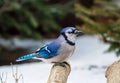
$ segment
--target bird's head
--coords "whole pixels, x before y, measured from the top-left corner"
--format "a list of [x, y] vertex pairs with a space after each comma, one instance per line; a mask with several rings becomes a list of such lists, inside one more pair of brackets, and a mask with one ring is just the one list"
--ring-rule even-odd
[[75, 42], [76, 38], [84, 34], [83, 33], [83, 32], [74, 27], [65, 27], [67, 28], [63, 28], [61, 31], [61, 33], [65, 39], [65, 40], [74, 44], [75, 44]]

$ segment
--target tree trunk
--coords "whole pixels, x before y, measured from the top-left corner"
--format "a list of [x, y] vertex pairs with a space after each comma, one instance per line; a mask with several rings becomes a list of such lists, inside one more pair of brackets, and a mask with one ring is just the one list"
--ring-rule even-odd
[[109, 66], [106, 72], [107, 83], [120, 83], [120, 60], [117, 61], [113, 63], [113, 64]]
[[59, 63], [55, 63], [52, 68], [51, 71], [50, 75], [49, 76], [48, 82], [46, 83], [66, 83], [67, 81], [67, 79], [71, 70], [70, 64], [67, 62], [63, 62]]

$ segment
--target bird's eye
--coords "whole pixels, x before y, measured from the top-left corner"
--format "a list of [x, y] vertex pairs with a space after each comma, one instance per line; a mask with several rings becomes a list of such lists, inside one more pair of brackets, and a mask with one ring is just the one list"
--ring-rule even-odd
[[72, 34], [74, 32], [69, 32], [67, 33]]

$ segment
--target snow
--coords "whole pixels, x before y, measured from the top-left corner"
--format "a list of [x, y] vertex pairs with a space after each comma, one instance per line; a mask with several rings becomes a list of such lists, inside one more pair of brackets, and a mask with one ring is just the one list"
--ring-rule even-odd
[[19, 48], [27, 49], [30, 48], [35, 48], [36, 46], [36, 48], [40, 47], [41, 44], [44, 44], [44, 41], [40, 42], [41, 41], [36, 41], [32, 39], [26, 39], [22, 40], [18, 38], [14, 37], [16, 38], [8, 39], [0, 38], [0, 46], [2, 46], [6, 48], [16, 49]]
[[[105, 51], [109, 46], [109, 44], [106, 44], [100, 41], [97, 36], [84, 36], [80, 38], [77, 41], [76, 45], [76, 49], [73, 55], [70, 59], [69, 61], [71, 65], [72, 70], [68, 78], [68, 79], [67, 83], [106, 83], [105, 72], [108, 66], [118, 59], [115, 55], [115, 54], [111, 52], [112, 53], [106, 53]], [[47, 63], [43, 63], [39, 62], [37, 63], [21, 64], [22, 65], [14, 65], [14, 73], [15, 71], [16, 66], [18, 67], [19, 76], [21, 74], [23, 74], [24, 79], [24, 83], [46, 83], [49, 75], [50, 74], [50, 70], [53, 64]], [[10, 66], [1, 66], [0, 69], [0, 73], [5, 72], [3, 73], [7, 72], [7, 83], [15, 83], [14, 80], [14, 78], [12, 76], [12, 67]], [[22, 79], [21, 78], [19, 83], [21, 83]]]

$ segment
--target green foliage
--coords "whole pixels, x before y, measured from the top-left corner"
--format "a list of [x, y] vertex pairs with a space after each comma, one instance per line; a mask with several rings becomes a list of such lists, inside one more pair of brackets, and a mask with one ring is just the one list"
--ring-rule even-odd
[[[74, 18], [78, 22], [77, 26], [78, 26], [83, 27], [79, 29], [82, 29], [85, 33], [92, 34], [101, 34], [103, 38], [103, 41], [110, 43], [111, 47], [107, 50], [110, 51], [115, 51], [118, 56], [120, 53], [120, 11], [120, 7], [116, 5], [114, 0], [68, 0], [70, 1], [64, 0], [56, 0], [58, 1], [50, 0], [0, 0], [0, 36], [5, 37], [10, 37], [14, 35], [14, 36], [27, 37], [38, 39], [40, 39], [42, 33], [53, 33], [60, 30], [63, 25], [59, 25], [62, 24], [59, 22], [63, 21], [64, 23], [64, 20], [62, 19], [66, 18], [64, 17], [72, 13], [73, 15], [73, 17], [68, 17], [70, 18]], [[82, 21], [83, 22], [80, 24], [78, 23]], [[65, 22], [67, 21], [66, 19]], [[73, 21], [75, 20], [70, 20]], [[87, 2], [87, 6], [86, 4]]]
[[67, 5], [57, 4], [51, 4], [48, 2], [44, 0], [4, 0], [0, 1], [0, 29], [0, 35], [5, 37], [6, 36], [10, 36], [11, 29], [12, 30], [14, 30], [11, 32], [21, 36], [26, 37], [40, 38], [41, 38], [40, 33], [40, 31], [46, 32], [50, 31], [55, 30], [55, 31], [60, 30], [59, 20], [69, 12], [68, 8], [70, 5], [70, 3], [66, 4]]
[[95, 0], [93, 5], [89, 8], [88, 8], [85, 6], [81, 4], [76, 3], [75, 5], [76, 17], [84, 22], [84, 24], [85, 25], [81, 26], [83, 31], [90, 34], [101, 34], [103, 38], [103, 41], [111, 44], [110, 45], [110, 46], [108, 50], [109, 52], [111, 51], [115, 51], [117, 55], [120, 55], [120, 13], [119, 15], [120, 11], [120, 7], [115, 4], [113, 0]]

